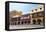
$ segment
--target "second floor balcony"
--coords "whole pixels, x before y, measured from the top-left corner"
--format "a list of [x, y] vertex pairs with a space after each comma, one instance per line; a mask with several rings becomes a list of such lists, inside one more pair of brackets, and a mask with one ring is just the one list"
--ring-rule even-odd
[[38, 17], [44, 17], [44, 11], [41, 12], [35, 13], [32, 14], [32, 16], [33, 18]]

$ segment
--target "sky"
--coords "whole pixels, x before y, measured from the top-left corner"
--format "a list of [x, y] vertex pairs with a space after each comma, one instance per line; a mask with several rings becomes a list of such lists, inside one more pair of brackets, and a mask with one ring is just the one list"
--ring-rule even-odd
[[28, 12], [34, 8], [38, 7], [38, 4], [30, 4], [18, 3], [10, 3], [10, 8], [9, 6], [10, 10], [11, 11], [15, 10], [18, 11], [22, 11], [24, 13], [22, 14], [27, 14]]

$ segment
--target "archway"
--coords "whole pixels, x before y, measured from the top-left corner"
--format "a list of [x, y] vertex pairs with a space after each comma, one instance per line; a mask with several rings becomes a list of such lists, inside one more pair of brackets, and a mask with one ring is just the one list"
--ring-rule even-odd
[[20, 23], [21, 22], [18, 22], [18, 26]]
[[34, 24], [36, 24], [36, 20], [34, 18], [33, 23]]
[[25, 24], [27, 24], [27, 21], [25, 21]]
[[22, 24], [24, 24], [23, 20], [21, 23]]
[[15, 26], [17, 24], [15, 21]]
[[27, 20], [27, 24], [30, 24], [32, 22], [28, 21]]
[[37, 22], [39, 24], [41, 24], [42, 20], [41, 22], [41, 19], [38, 19]]

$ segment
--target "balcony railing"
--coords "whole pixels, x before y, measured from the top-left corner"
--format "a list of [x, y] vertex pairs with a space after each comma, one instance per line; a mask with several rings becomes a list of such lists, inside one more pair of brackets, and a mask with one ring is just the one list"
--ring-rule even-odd
[[43, 12], [33, 13], [32, 15], [33, 19], [35, 17], [43, 17], [44, 15], [44, 10]]

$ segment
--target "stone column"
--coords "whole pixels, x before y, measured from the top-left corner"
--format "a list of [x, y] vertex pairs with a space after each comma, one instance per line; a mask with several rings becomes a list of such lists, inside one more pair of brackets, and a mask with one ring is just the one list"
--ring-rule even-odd
[[31, 21], [31, 24], [33, 24], [33, 18], [29, 21]]

